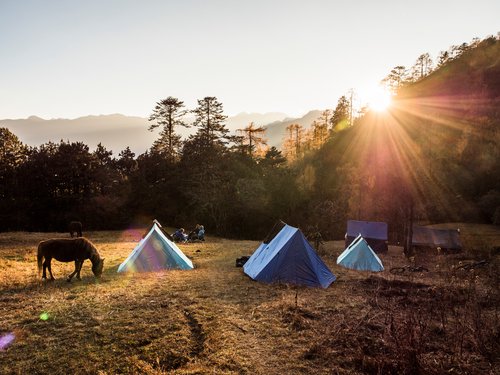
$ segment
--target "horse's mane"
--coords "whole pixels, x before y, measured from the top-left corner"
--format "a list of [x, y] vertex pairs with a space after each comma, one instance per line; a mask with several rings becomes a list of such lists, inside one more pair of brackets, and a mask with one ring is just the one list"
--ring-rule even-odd
[[92, 242], [85, 238], [81, 238], [81, 245], [84, 249], [89, 251], [90, 255], [89, 258], [93, 265], [98, 263], [101, 259], [99, 254], [96, 248], [93, 244]]

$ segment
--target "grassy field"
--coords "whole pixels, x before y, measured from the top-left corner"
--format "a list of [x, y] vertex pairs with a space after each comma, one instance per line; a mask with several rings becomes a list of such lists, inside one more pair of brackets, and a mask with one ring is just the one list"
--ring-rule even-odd
[[[4, 341], [4, 349], [0, 351], [0, 374], [7, 374], [260, 374], [412, 374], [499, 374], [499, 256], [490, 249], [500, 246], [500, 228], [491, 226], [461, 225], [466, 251], [456, 255], [418, 254], [413, 261], [415, 265], [425, 265], [429, 272], [392, 275], [389, 268], [411, 264], [402, 255], [401, 247], [391, 247], [389, 253], [380, 255], [387, 271], [377, 274], [350, 271], [337, 266], [334, 261], [343, 249], [343, 243], [339, 241], [325, 243], [320, 253], [338, 280], [325, 290], [261, 284], [251, 280], [234, 264], [237, 257], [251, 254], [259, 243], [252, 241], [235, 241], [209, 237], [206, 243], [180, 245], [181, 249], [192, 259], [196, 268], [191, 271], [171, 271], [142, 274], [116, 274], [117, 267], [134, 248], [144, 230], [119, 232], [96, 232], [86, 233], [106, 259], [104, 276], [99, 282], [94, 279], [88, 261], [84, 264], [81, 281], [66, 282], [64, 277], [73, 270], [73, 264], [53, 262], [54, 282], [39, 282], [36, 267], [36, 246], [40, 240], [67, 235], [52, 233], [0, 233], [0, 335]], [[465, 271], [456, 268], [462, 264], [485, 257], [491, 261], [487, 266]]]

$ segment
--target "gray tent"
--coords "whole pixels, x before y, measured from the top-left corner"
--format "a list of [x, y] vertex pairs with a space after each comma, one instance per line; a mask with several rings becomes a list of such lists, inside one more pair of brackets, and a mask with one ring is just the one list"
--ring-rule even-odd
[[428, 247], [435, 248], [439, 247], [445, 250], [455, 250], [460, 251], [462, 248], [458, 229], [439, 229], [417, 226], [413, 226], [412, 246], [417, 247]]

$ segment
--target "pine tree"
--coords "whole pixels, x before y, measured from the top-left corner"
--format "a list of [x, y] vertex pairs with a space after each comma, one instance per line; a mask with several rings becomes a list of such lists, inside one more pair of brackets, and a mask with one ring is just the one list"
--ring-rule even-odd
[[345, 96], [341, 96], [331, 118], [332, 132], [339, 131], [349, 126], [350, 110], [350, 103]]
[[428, 52], [420, 55], [417, 59], [414, 65], [411, 69], [411, 80], [415, 82], [416, 81], [426, 76], [432, 72], [433, 66], [433, 62]]
[[311, 131], [312, 131], [312, 135], [311, 139], [312, 145], [311, 145], [313, 149], [317, 149], [321, 147], [326, 141], [328, 136], [328, 128], [327, 123], [321, 121], [322, 118], [320, 118], [320, 121], [313, 121]]
[[116, 166], [123, 179], [128, 179], [131, 174], [137, 167], [137, 161], [135, 158], [135, 153], [131, 151], [130, 147], [128, 146], [118, 154], [119, 158], [116, 162]]
[[203, 144], [206, 146], [213, 146], [216, 144], [224, 144], [228, 131], [224, 124], [227, 116], [223, 114], [223, 105], [218, 101], [216, 97], [205, 97], [205, 98], [198, 100], [198, 107], [192, 111], [196, 116], [193, 125], [199, 128], [196, 137], [201, 139]]
[[162, 128], [159, 139], [155, 141], [152, 147], [152, 151], [167, 155], [169, 159], [174, 160], [178, 154], [181, 143], [179, 135], [175, 134], [175, 126], [181, 126], [188, 127], [188, 126], [183, 119], [187, 112], [184, 108], [184, 103], [176, 98], [169, 96], [169, 97], [158, 102], [149, 118], [149, 121], [157, 121], [149, 126], [149, 130], [151, 131], [158, 127]]
[[6, 128], [0, 128], [0, 199], [13, 194], [16, 190], [16, 170], [22, 162], [26, 160], [28, 155], [28, 148], [20, 141], [18, 137], [11, 132]]
[[284, 152], [288, 161], [291, 162], [297, 160], [301, 156], [302, 152], [302, 144], [304, 136], [304, 131], [303, 127], [299, 124], [292, 124], [288, 126], [287, 125], [286, 129], [288, 133], [283, 145]]
[[391, 71], [382, 81], [382, 84], [393, 94], [397, 94], [400, 88], [406, 83], [407, 79], [407, 71], [405, 66], [395, 66]]

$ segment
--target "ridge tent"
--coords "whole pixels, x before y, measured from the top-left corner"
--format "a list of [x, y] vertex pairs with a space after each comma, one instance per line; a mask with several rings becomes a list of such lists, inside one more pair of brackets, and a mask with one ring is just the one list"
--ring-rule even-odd
[[345, 247], [347, 248], [354, 240], [360, 234], [375, 252], [387, 252], [388, 248], [387, 244], [388, 238], [388, 227], [387, 223], [383, 222], [357, 221], [355, 220], [348, 220], [347, 225], [347, 230], [345, 240]]
[[117, 272], [141, 272], [156, 271], [168, 269], [177, 269], [186, 270], [194, 268], [191, 261], [177, 246], [164, 231], [159, 222], [155, 220], [151, 228], [145, 236], [134, 249], [124, 262], [120, 264]]
[[317, 254], [299, 229], [282, 222], [274, 226], [272, 231], [243, 266], [244, 272], [251, 278], [258, 281], [269, 283], [275, 282], [326, 288], [337, 278], [335, 277]]
[[342, 253], [337, 259], [337, 264], [350, 269], [357, 270], [379, 272], [385, 270], [380, 259], [361, 235], [358, 235], [354, 240]]
[[448, 250], [456, 250], [460, 251], [462, 247], [459, 236], [459, 231], [455, 229], [439, 229], [417, 226], [413, 226], [412, 246], [419, 247], [430, 247], [435, 248], [439, 247]]

